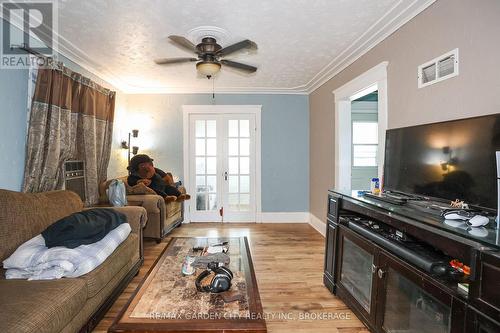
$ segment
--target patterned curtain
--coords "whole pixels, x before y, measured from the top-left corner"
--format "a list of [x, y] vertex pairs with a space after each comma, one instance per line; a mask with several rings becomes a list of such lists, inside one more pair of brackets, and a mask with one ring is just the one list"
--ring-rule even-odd
[[98, 184], [106, 179], [110, 154], [115, 102], [115, 92], [102, 87], [89, 79], [65, 67], [60, 62], [54, 62], [50, 68], [39, 69], [29, 119], [26, 157], [23, 190], [27, 192], [41, 192], [62, 189], [64, 181], [63, 165], [66, 160], [84, 160], [86, 176], [86, 206], [98, 202]]

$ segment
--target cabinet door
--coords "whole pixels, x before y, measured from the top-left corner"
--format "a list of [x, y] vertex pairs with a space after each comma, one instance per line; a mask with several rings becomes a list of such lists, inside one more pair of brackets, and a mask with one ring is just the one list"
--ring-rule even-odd
[[338, 217], [339, 201], [340, 199], [331, 194], [328, 195], [327, 212], [327, 217], [331, 220], [337, 223]]
[[346, 303], [360, 314], [369, 325], [373, 325], [375, 318], [375, 294], [378, 281], [374, 279], [374, 274], [377, 263], [377, 257], [378, 251], [375, 246], [350, 230], [342, 225], [339, 225], [338, 230], [339, 233], [338, 238], [339, 242], [338, 246], [339, 254], [337, 273], [337, 293]]
[[482, 315], [469, 307], [467, 311], [467, 333], [496, 333], [500, 332], [500, 324]]
[[337, 226], [338, 225], [328, 220], [327, 222], [325, 252], [324, 277], [324, 283], [327, 288], [333, 293], [335, 293], [335, 283], [336, 285], [335, 276], [335, 272], [336, 246]]
[[500, 307], [500, 256], [497, 252], [483, 251], [480, 256], [480, 263], [477, 268], [479, 275], [479, 279], [470, 285], [470, 292], [471, 304], [480, 312], [485, 314], [495, 320], [500, 322], [500, 314], [498, 310]]
[[[379, 266], [375, 277], [380, 281], [379, 285], [377, 304], [377, 326], [381, 332], [411, 333], [415, 332], [438, 333], [448, 333], [463, 332], [463, 319], [465, 312], [465, 305], [460, 302], [454, 302], [452, 297], [417, 271], [400, 260], [382, 251], [379, 257]], [[458, 318], [456, 324], [452, 323], [452, 318]]]

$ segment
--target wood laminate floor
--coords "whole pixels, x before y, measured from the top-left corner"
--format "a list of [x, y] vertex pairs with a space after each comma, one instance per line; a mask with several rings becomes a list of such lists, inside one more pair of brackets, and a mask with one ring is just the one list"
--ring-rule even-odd
[[144, 246], [145, 262], [140, 271], [120, 296], [93, 332], [105, 333], [115, 317], [166, 245], [170, 237], [201, 237], [226, 236], [235, 237], [248, 236], [252, 257], [269, 332], [293, 332], [370, 333], [342, 301], [331, 294], [323, 285], [324, 238], [308, 224], [235, 224], [191, 223], [176, 229], [160, 244], [146, 240]]

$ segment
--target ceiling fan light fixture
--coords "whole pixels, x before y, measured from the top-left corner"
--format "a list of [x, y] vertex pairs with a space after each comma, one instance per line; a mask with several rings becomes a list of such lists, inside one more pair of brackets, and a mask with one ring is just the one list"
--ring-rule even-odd
[[220, 71], [221, 65], [220, 63], [214, 62], [200, 62], [196, 64], [196, 67], [199, 73], [205, 76], [210, 77], [214, 75]]
[[159, 65], [166, 65], [190, 62], [197, 62], [196, 67], [199, 74], [209, 79], [220, 71], [222, 65], [236, 69], [250, 74], [257, 71], [257, 67], [234, 61], [224, 58], [227, 56], [243, 49], [256, 49], [257, 45], [250, 40], [246, 39], [236, 43], [227, 46], [223, 48], [217, 42], [216, 37], [207, 36], [203, 37], [201, 43], [195, 45], [185, 37], [176, 35], [172, 35], [168, 38], [177, 45], [194, 53], [197, 57], [164, 58], [156, 59], [155, 63]]

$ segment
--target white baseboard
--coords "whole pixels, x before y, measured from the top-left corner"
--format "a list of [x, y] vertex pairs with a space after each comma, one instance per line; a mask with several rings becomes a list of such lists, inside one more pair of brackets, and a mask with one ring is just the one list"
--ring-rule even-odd
[[[310, 225], [323, 236], [325, 237], [326, 233], [326, 227], [324, 222], [308, 212], [262, 212], [259, 214], [257, 214], [257, 223], [306, 223]], [[185, 220], [183, 223], [191, 223]]]
[[309, 224], [316, 230], [324, 237], [326, 236], [326, 227], [325, 222], [322, 221], [312, 214], [310, 214], [310, 219]]
[[260, 223], [309, 223], [309, 216], [310, 216], [309, 212], [261, 212], [260, 215]]

